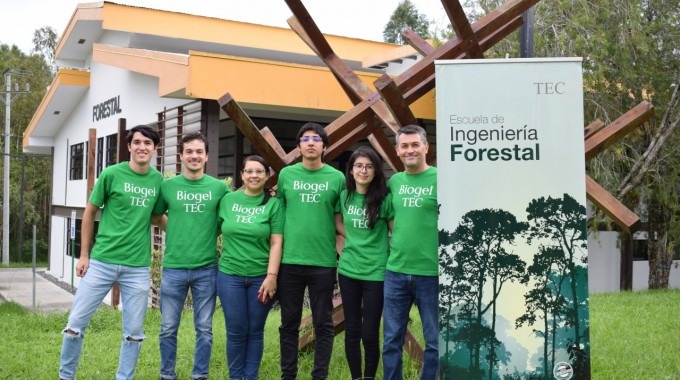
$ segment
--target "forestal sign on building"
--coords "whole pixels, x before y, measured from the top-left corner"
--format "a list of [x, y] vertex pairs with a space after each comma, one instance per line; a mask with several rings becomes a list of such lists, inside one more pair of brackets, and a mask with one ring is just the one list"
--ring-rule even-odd
[[440, 245], [440, 372], [446, 379], [590, 379], [589, 308], [587, 273], [586, 201], [583, 129], [583, 90], [581, 58], [553, 59], [456, 60], [436, 62], [437, 148]]

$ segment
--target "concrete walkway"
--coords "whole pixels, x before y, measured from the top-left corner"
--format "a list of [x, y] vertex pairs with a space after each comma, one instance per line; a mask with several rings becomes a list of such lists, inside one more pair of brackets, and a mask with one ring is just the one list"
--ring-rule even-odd
[[[30, 311], [33, 311], [33, 272], [32, 268], [0, 268], [0, 302], [5, 301], [13, 301]], [[36, 312], [46, 313], [57, 312], [65, 312], [69, 310], [72, 304], [74, 295], [55, 282], [49, 280], [44, 277], [44, 268], [37, 268], [35, 275], [35, 306]]]

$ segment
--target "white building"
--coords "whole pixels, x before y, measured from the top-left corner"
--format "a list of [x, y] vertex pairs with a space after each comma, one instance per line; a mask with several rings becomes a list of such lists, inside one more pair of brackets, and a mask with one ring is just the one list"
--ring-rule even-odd
[[[72, 275], [70, 228], [72, 211], [76, 216], [75, 255], [79, 254], [80, 220], [90, 191], [102, 169], [126, 157], [126, 144], [118, 142], [119, 132], [139, 124], [156, 123], [164, 137], [164, 146], [158, 152], [161, 171], [180, 171], [175, 154], [176, 136], [186, 131], [201, 129], [210, 142], [210, 158], [206, 171], [217, 178], [232, 177], [239, 171], [242, 157], [256, 152], [215, 101], [229, 91], [259, 128], [268, 127], [286, 151], [293, 150], [295, 133], [301, 124], [308, 121], [327, 124], [353, 107], [352, 103], [327, 67], [292, 30], [103, 2], [78, 5], [57, 47], [56, 60], [59, 71], [25, 133], [23, 143], [25, 152], [47, 154], [53, 157], [52, 203], [48, 273], [64, 281], [78, 283], [79, 279]], [[418, 57], [413, 48], [336, 36], [325, 36], [335, 51], [372, 90], [373, 82], [385, 73], [394, 75], [408, 68]], [[621, 257], [615, 232], [601, 232], [597, 237], [589, 236], [589, 271], [591, 292], [615, 291], [620, 288]], [[411, 105], [412, 112], [431, 134], [434, 143], [435, 110], [434, 90]], [[634, 262], [633, 290], [646, 289], [648, 264], [643, 260]], [[671, 286], [680, 287], [678, 269], [672, 268]], [[341, 155], [332, 165], [344, 170], [347, 155]]]
[[[164, 146], [158, 151], [158, 162], [163, 172], [179, 172], [175, 145], [182, 132], [200, 129], [208, 138], [211, 150], [206, 172], [218, 178], [235, 177], [243, 157], [256, 152], [215, 101], [229, 91], [259, 128], [269, 127], [286, 151], [294, 149], [294, 135], [304, 122], [329, 123], [351, 108], [352, 104], [328, 68], [291, 29], [287, 29], [102, 2], [78, 5], [57, 47], [56, 62], [60, 69], [24, 135], [24, 152], [53, 155], [52, 205], [48, 273], [77, 287], [79, 279], [73, 276], [70, 233], [71, 213], [75, 211], [76, 219], [75, 256], [79, 257], [80, 221], [90, 191], [102, 169], [118, 161], [127, 160], [124, 131], [136, 125], [155, 123], [164, 138]], [[405, 48], [391, 44], [334, 36], [325, 36], [338, 55], [373, 89], [372, 83], [387, 71], [384, 61]], [[434, 96], [433, 91], [414, 104], [411, 109], [425, 124], [434, 125]], [[345, 158], [344, 154], [332, 163], [343, 170]], [[123, 131], [120, 145], [118, 140], [118, 131]]]

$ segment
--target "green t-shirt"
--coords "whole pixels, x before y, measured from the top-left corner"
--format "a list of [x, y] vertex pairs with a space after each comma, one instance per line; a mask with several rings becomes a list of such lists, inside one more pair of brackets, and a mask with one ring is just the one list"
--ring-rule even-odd
[[90, 196], [89, 202], [98, 207], [102, 207], [101, 217], [95, 243], [90, 254], [91, 258], [105, 263], [135, 267], [141, 267], [150, 266], [151, 258], [150, 217], [160, 191], [160, 185], [163, 179], [162, 175], [154, 168], [150, 168], [148, 172], [142, 175], [135, 172], [130, 168], [128, 162], [123, 162], [107, 168], [101, 173]]
[[250, 277], [266, 275], [268, 266], [270, 249], [270, 234], [284, 234], [285, 212], [282, 202], [276, 198], [270, 198], [265, 205], [260, 205], [265, 195], [249, 196], [243, 191], [237, 191], [223, 196], [220, 204], [219, 211], [223, 240], [219, 270], [227, 274]]
[[167, 210], [168, 218], [166, 229], [166, 235], [165, 248], [163, 256], [163, 267], [178, 269], [193, 269], [217, 263], [217, 252], [218, 208], [220, 200], [229, 189], [226, 183], [213, 177], [206, 175], [197, 180], [191, 180], [180, 174], [164, 181], [161, 185], [161, 195], [154, 209], [153, 214], [164, 214]]
[[388, 227], [387, 222], [392, 216], [391, 194], [388, 194], [381, 204], [379, 216], [373, 228], [369, 229], [368, 220], [365, 215], [364, 195], [354, 192], [353, 197], [346, 203], [347, 190], [343, 190], [340, 199], [340, 206], [346, 233], [345, 244], [339, 261], [338, 272], [345, 276], [360, 280], [383, 281], [384, 277], [386, 264], [389, 253]]
[[334, 214], [339, 211], [339, 196], [344, 187], [344, 177], [342, 173], [328, 164], [324, 164], [320, 169], [312, 171], [305, 169], [301, 162], [282, 169], [279, 175], [277, 188], [278, 196], [285, 204], [286, 214], [282, 263], [326, 267], [335, 267], [337, 260]]
[[388, 186], [392, 195], [392, 203], [394, 210], [394, 221], [389, 258], [387, 264], [387, 269], [394, 272], [406, 274], [426, 276], [438, 276], [438, 214], [437, 191], [437, 171], [435, 167], [431, 167], [418, 174], [397, 173], [390, 178]]

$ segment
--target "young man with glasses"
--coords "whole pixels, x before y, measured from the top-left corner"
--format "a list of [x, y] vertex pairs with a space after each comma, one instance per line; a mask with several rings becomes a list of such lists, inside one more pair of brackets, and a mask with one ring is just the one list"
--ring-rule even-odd
[[402, 379], [402, 350], [411, 307], [415, 303], [418, 308], [422, 324], [425, 347], [421, 380], [435, 380], [438, 370], [438, 233], [437, 172], [435, 167], [430, 167], [425, 160], [429, 147], [425, 130], [418, 125], [406, 125], [397, 132], [396, 143], [396, 152], [404, 164], [406, 171], [395, 174], [390, 178], [388, 186], [391, 192], [394, 217], [389, 257], [387, 262], [384, 285], [383, 348], [383, 366], [385, 379]]
[[[127, 140], [131, 160], [108, 167], [100, 174], [83, 213], [80, 256], [75, 268], [75, 274], [82, 279], [77, 289], [66, 327], [63, 331], [63, 338], [59, 372], [59, 379], [70, 380], [75, 379], [85, 333], [91, 318], [115, 283], [119, 284], [122, 298], [123, 318], [123, 333], [116, 379], [133, 379], [142, 343], [145, 339], [144, 332], [144, 322], [149, 298], [151, 253], [150, 223], [152, 211], [158, 197], [162, 176], [150, 163], [160, 139], [158, 133], [148, 126], [137, 126], [128, 131]], [[95, 216], [101, 208], [101, 216], [95, 244], [91, 247]]]
[[213, 338], [212, 331], [212, 322], [216, 300], [218, 207], [221, 199], [229, 189], [226, 183], [204, 173], [205, 165], [208, 160], [208, 142], [200, 132], [189, 132], [182, 136], [179, 146], [180, 159], [183, 164], [182, 173], [164, 181], [161, 185], [161, 196], [154, 209], [154, 218], [158, 218], [167, 212], [167, 224], [165, 218], [161, 219], [161, 228], [165, 228], [166, 234], [160, 297], [161, 327], [159, 338], [161, 362], [160, 375], [161, 379], [177, 379], [175, 370], [177, 349], [177, 335], [189, 288], [191, 290], [195, 335], [194, 363], [192, 373], [192, 379], [207, 379], [209, 369]]
[[321, 125], [307, 122], [299, 131], [296, 137], [303, 161], [285, 168], [279, 173], [277, 190], [279, 198], [285, 203], [286, 211], [283, 254], [278, 277], [278, 288], [282, 323], [280, 329], [281, 363], [282, 379], [297, 379], [298, 344], [305, 289], [308, 288], [313, 321], [315, 342], [315, 356], [311, 379], [327, 379], [328, 368], [332, 352], [334, 333], [332, 318], [332, 301], [337, 265], [335, 214], [339, 212], [339, 196], [344, 187], [344, 177], [342, 173], [329, 165], [322, 162], [323, 154], [328, 144], [327, 134]]

